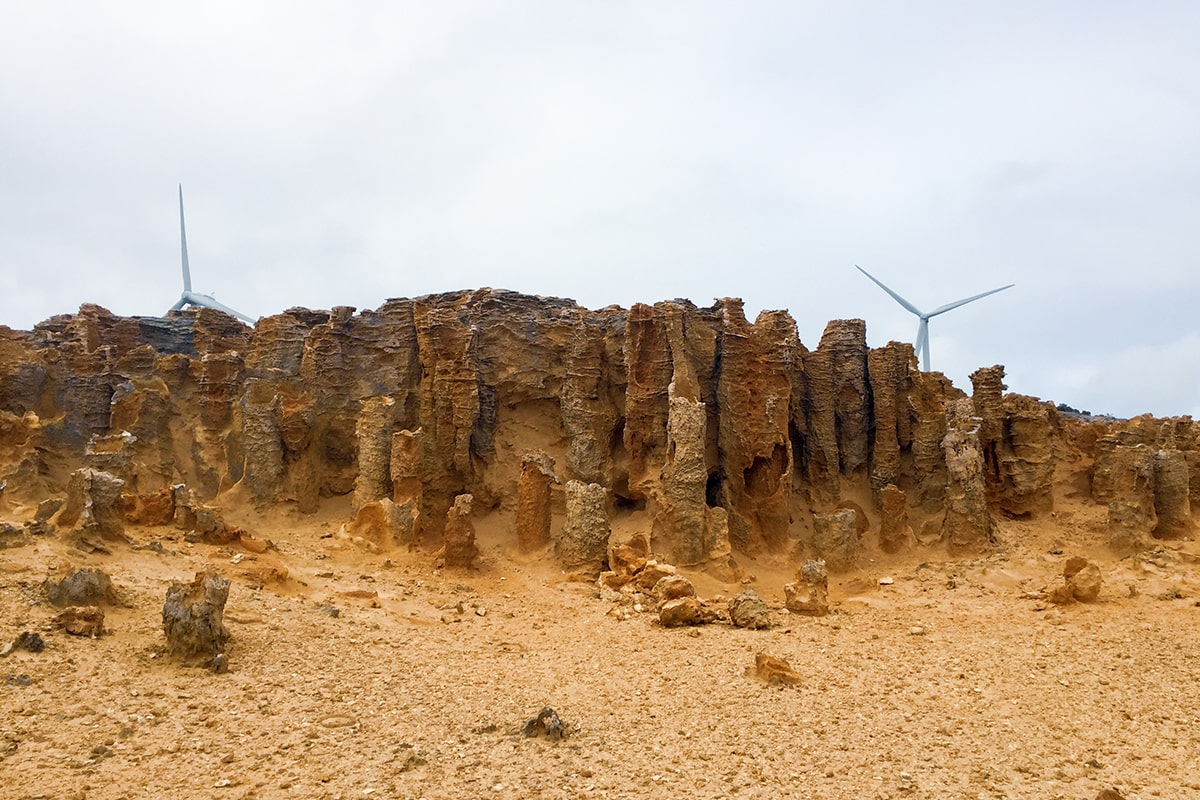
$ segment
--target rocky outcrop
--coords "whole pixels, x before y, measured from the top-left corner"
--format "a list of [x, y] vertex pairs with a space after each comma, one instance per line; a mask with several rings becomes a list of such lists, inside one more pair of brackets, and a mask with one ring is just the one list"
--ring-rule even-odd
[[87, 468], [123, 481], [127, 524], [148, 526], [171, 512], [159, 495], [186, 484], [191, 498], [173, 511], [177, 518], [219, 506], [228, 491], [265, 509], [284, 503], [310, 514], [337, 496], [351, 495], [354, 511], [390, 498], [403, 520], [397, 543], [439, 550], [456, 496], [471, 494], [476, 515], [508, 514], [523, 549], [552, 538], [574, 559], [583, 554], [547, 526], [548, 515], [562, 514], [570, 492], [547, 491], [545, 470], [521, 463], [531, 449], [546, 453], [563, 481], [596, 487], [585, 561], [602, 566], [601, 517], [647, 533], [649, 549], [681, 563], [733, 575], [732, 555], [823, 554], [839, 569], [876, 541], [818, 521], [852, 502], [863, 504], [860, 522], [880, 518], [879, 543], [886, 549], [908, 546], [910, 526], [922, 544], [939, 541], [970, 550], [990, 547], [990, 520], [1035, 517], [1051, 512], [1057, 486], [1066, 483], [1108, 507], [1114, 542], [1190, 535], [1192, 506], [1200, 500], [1200, 438], [1191, 419], [1094, 423], [1094, 432], [1035, 399], [1006, 393], [999, 365], [976, 371], [967, 415], [946, 410], [966, 397], [940, 374], [921, 372], [907, 343], [869, 349], [863, 320], [831, 321], [814, 350], [800, 343], [795, 322], [785, 312], [767, 311], [748, 322], [740, 300], [723, 299], [704, 309], [682, 299], [589, 311], [568, 300], [484, 289], [388, 301], [377, 309], [290, 310], [261, 320], [251, 329], [213, 309], [173, 312], [164, 319], [122, 319], [94, 305], [47, 321], [26, 332], [0, 328], [0, 476], [7, 508], [27, 509], [46, 497], [64, 497], [72, 474]]

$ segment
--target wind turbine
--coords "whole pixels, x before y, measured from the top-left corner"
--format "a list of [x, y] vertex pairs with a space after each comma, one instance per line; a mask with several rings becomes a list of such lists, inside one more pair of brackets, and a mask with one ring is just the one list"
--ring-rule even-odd
[[218, 310], [235, 317], [252, 326], [255, 324], [255, 320], [219, 302], [212, 296], [192, 291], [185, 230], [182, 188], [180, 184], [179, 189], [179, 199], [182, 263], [183, 291], [178, 301], [171, 307], [171, 311], [180, 310], [189, 305], [208, 308]]
[[928, 313], [923, 312], [884, 284], [861, 267], [856, 264], [857, 269], [886, 292], [904, 308], [920, 318], [917, 337], [914, 348], [921, 358], [922, 367], [923, 371], [930, 371], [930, 364], [928, 323], [931, 318], [947, 312], [963, 305], [1010, 288], [1016, 284], [1007, 285], [941, 306]]

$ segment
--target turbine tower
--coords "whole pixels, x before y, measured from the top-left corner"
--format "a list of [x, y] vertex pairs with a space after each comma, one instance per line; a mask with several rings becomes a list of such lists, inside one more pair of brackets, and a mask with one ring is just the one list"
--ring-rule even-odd
[[904, 308], [920, 318], [917, 336], [914, 348], [921, 358], [921, 368], [925, 371], [930, 371], [930, 364], [928, 323], [931, 318], [947, 312], [963, 305], [1010, 288], [1016, 284], [1010, 284], [938, 307], [930, 312], [923, 312], [862, 268], [856, 264], [857, 269], [886, 292]]
[[203, 307], [218, 310], [235, 317], [252, 326], [255, 324], [255, 320], [219, 302], [212, 296], [192, 291], [188, 255], [187, 250], [182, 191], [181, 184], [179, 190], [179, 200], [182, 260], [183, 291], [178, 301], [171, 307], [171, 311], [180, 310], [187, 306]]

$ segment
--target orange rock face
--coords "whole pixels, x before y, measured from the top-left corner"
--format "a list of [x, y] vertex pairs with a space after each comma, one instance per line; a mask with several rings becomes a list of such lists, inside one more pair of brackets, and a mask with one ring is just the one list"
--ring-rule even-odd
[[[155, 524], [172, 515], [167, 500], [190, 492], [191, 507], [219, 507], [227, 495], [265, 508], [286, 504], [308, 514], [345, 495], [352, 511], [390, 498], [405, 519], [395, 543], [435, 549], [446, 546], [446, 525], [499, 514], [514, 544], [528, 550], [555, 541], [566, 558], [605, 567], [607, 529], [649, 537], [649, 550], [685, 564], [731, 569], [737, 554], [826, 555], [832, 569], [856, 563], [855, 549], [941, 541], [969, 551], [991, 548], [991, 519], [1032, 518], [1053, 512], [1054, 485], [1068, 482], [1106, 508], [1115, 545], [1191, 535], [1191, 507], [1200, 497], [1200, 438], [1191, 419], [1085, 423], [1061, 414], [1046, 402], [1005, 393], [1002, 366], [976, 371], [970, 399], [938, 373], [921, 373], [907, 343], [870, 349], [863, 320], [831, 321], [813, 351], [799, 341], [795, 322], [784, 312], [764, 312], [750, 323], [739, 300], [726, 299], [704, 309], [682, 300], [589, 310], [567, 301], [486, 289], [388, 301], [375, 311], [291, 309], [247, 327], [216, 311], [177, 312], [163, 319], [121, 319], [94, 305], [45, 321], [26, 333], [0, 327], [0, 477], [7, 507], [72, 495], [56, 525], [119, 531], [122, 504], [134, 524]], [[860, 509], [855, 536], [831, 537], [828, 520], [844, 507]], [[570, 482], [594, 488], [588, 512], [566, 519]], [[470, 514], [450, 515], [456, 496], [473, 496]], [[550, 472], [522, 460], [536, 450], [554, 465]], [[113, 478], [87, 481], [79, 476], [101, 473]]]

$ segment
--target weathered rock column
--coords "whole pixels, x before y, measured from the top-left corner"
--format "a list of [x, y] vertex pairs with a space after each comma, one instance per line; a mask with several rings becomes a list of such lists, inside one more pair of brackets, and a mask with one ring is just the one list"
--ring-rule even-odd
[[[700, 563], [706, 560], [715, 543], [709, 542], [707, 526], [705, 443], [707, 416], [705, 403], [676, 396], [674, 381], [668, 386], [669, 400], [667, 460], [662, 472], [662, 506], [655, 525], [668, 544], [674, 562], [687, 565]], [[723, 549], [728, 554], [728, 542]]]
[[943, 538], [954, 551], [981, 551], [993, 543], [994, 522], [988, 509], [983, 456], [979, 443], [980, 419], [974, 415], [972, 400], [962, 398], [947, 405], [947, 421], [948, 431], [943, 441], [948, 476], [945, 517], [943, 521]]
[[859, 537], [856, 512], [848, 507], [829, 514], [814, 514], [813, 548], [827, 566], [836, 571], [850, 568], [854, 564], [859, 548]]
[[880, 492], [882, 512], [880, 535], [880, 546], [883, 551], [889, 553], [897, 553], [911, 545], [914, 538], [913, 532], [908, 522], [907, 509], [907, 498], [905, 492], [893, 484], [887, 484]]
[[1138, 441], [1136, 433], [1121, 431], [1097, 441], [1097, 453], [1092, 472], [1092, 493], [1096, 501], [1107, 503], [1110, 545], [1120, 552], [1133, 552], [1145, 546], [1150, 534], [1157, 526], [1155, 495], [1156, 476], [1155, 451], [1149, 446]]
[[470, 494], [460, 494], [455, 497], [453, 506], [449, 509], [443, 535], [445, 544], [444, 555], [446, 567], [470, 568], [478, 555], [473, 524], [470, 519], [471, 508], [474, 497]]
[[261, 506], [276, 500], [284, 474], [283, 457], [283, 445], [279, 427], [281, 400], [272, 384], [262, 379], [250, 379], [241, 401], [244, 466], [243, 479], [255, 504]]
[[[230, 634], [223, 623], [223, 610], [228, 597], [230, 581], [210, 572], [199, 572], [190, 584], [173, 583], [168, 590], [162, 614], [163, 625], [169, 651], [172, 655], [189, 661], [200, 660], [209, 661], [223, 655]], [[219, 669], [220, 661], [210, 664], [215, 669]]]
[[358, 510], [367, 503], [379, 500], [389, 496], [390, 468], [395, 402], [390, 396], [374, 396], [363, 401], [356, 426], [356, 436], [358, 448], [358, 473], [355, 480], [354, 499], [354, 509]]
[[555, 541], [555, 555], [566, 569], [599, 571], [605, 559], [610, 532], [610, 525], [607, 513], [607, 490], [599, 484], [587, 484], [572, 480], [566, 484], [566, 521]]
[[517, 483], [517, 531], [518, 547], [521, 552], [528, 552], [539, 549], [549, 543], [551, 530], [551, 486], [557, 482], [554, 459], [543, 451], [534, 450], [525, 453], [522, 459], [522, 471]]
[[398, 514], [404, 521], [398, 536], [398, 544], [415, 547], [421, 541], [421, 521], [420, 514], [422, 487], [423, 429], [418, 428], [414, 431], [404, 430], [394, 433], [391, 440], [390, 473], [393, 494], [392, 499]]
[[67, 501], [54, 521], [57, 526], [71, 530], [78, 535], [96, 535], [106, 538], [118, 538], [124, 534], [124, 525], [121, 510], [121, 499], [125, 482], [106, 472], [83, 468], [72, 473], [67, 489]]
[[1188, 538], [1194, 529], [1191, 513], [1188, 466], [1184, 452], [1174, 449], [1160, 449], [1154, 455], [1154, 506], [1157, 519], [1153, 534], [1157, 539], [1173, 539]]

